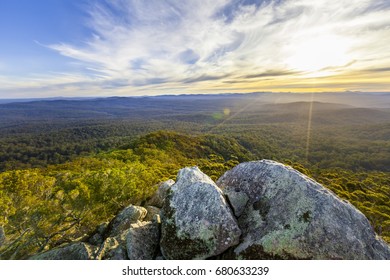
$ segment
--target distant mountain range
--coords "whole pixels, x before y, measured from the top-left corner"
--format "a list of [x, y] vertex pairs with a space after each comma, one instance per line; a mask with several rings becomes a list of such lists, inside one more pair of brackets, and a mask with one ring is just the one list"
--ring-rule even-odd
[[345, 92], [340, 92], [308, 93], [290, 93], [268, 92], [238, 93], [210, 94], [188, 94], [174, 95], [144, 96], [135, 96], [121, 97], [117, 96], [109, 97], [62, 97], [38, 98], [0, 99], [0, 104], [19, 103], [42, 101], [58, 101], [62, 100], [75, 101], [95, 100], [106, 99], [112, 99], [143, 98], [150, 98], [160, 100], [173, 100], [185, 98], [196, 99], [202, 99], [206, 98], [208, 99], [233, 98], [241, 97], [248, 98], [258, 97], [260, 96], [268, 100], [273, 100], [279, 102], [281, 98], [282, 102], [305, 101], [310, 101], [312, 97], [317, 101], [341, 103], [350, 102], [356, 104], [355, 99], [369, 101], [368, 104], [360, 104], [363, 105], [370, 105], [375, 104], [380, 105], [379, 100], [386, 99], [387, 103], [386, 106], [390, 106], [390, 92], [355, 92], [347, 91]]
[[155, 119], [175, 119], [198, 120], [205, 117], [226, 113], [233, 115], [239, 114], [249, 120], [255, 116], [256, 121], [269, 119], [271, 123], [275, 121], [288, 121], [298, 118], [302, 115], [307, 119], [307, 113], [310, 109], [317, 113], [317, 118], [332, 120], [333, 119], [346, 118], [351, 122], [383, 120], [390, 120], [390, 94], [380, 94], [346, 92], [342, 93], [318, 93], [312, 94], [278, 93], [223, 94], [185, 95], [171, 95], [144, 97], [118, 97], [96, 98], [58, 98], [36, 100], [31, 99], [22, 101], [0, 104], [0, 123], [6, 123], [24, 121], [57, 120], [82, 120], [123, 119], [136, 119], [140, 120]]

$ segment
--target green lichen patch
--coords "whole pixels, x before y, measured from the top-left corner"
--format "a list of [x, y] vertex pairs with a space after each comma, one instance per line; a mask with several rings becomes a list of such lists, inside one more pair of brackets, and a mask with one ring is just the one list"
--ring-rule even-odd
[[303, 222], [308, 223], [310, 222], [312, 218], [311, 215], [312, 214], [311, 211], [306, 211], [306, 213], [305, 211], [299, 219], [299, 221]]
[[[162, 251], [166, 259], [201, 259], [205, 254], [209, 252], [209, 246], [205, 241], [198, 238], [193, 238], [188, 235], [182, 234], [179, 239], [177, 235], [178, 230], [174, 221], [175, 217], [175, 211], [170, 205], [169, 200], [166, 200], [164, 207], [163, 218], [163, 227], [162, 238], [160, 244]], [[169, 219], [166, 217], [170, 217]]]

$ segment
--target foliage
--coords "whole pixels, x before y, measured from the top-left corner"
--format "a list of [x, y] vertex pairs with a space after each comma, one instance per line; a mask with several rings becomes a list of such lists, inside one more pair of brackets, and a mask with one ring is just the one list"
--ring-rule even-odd
[[[198, 165], [215, 179], [239, 162], [236, 160], [243, 155], [239, 145], [232, 140], [212, 136], [198, 137], [193, 137], [167, 132], [155, 132], [139, 139], [133, 145], [134, 149], [115, 150], [100, 154], [94, 157], [84, 157], [62, 164], [49, 166], [45, 168], [6, 171], [0, 174], [0, 190], [1, 194], [0, 205], [3, 214], [1, 222], [5, 227], [8, 237], [16, 242], [3, 249], [2, 258], [24, 258], [33, 253], [39, 252], [65, 242], [79, 239], [95, 229], [97, 225], [110, 219], [121, 209], [128, 204], [140, 204], [153, 194], [158, 183], [169, 178], [174, 178], [179, 169], [187, 165]], [[212, 151], [218, 138], [224, 145], [211, 154], [206, 154]], [[237, 155], [230, 154], [238, 151]]]
[[[122, 98], [100, 99], [88, 101], [52, 101], [0, 105], [0, 188], [0, 225], [4, 225], [8, 241], [0, 250], [0, 258], [25, 258], [30, 254], [47, 249], [62, 243], [82, 238], [99, 224], [108, 220], [124, 206], [130, 203], [140, 203], [154, 192], [156, 184], [168, 178], [174, 179], [178, 170], [184, 166], [197, 165], [214, 180], [240, 162], [266, 158], [286, 163], [320, 182], [344, 199], [348, 200], [367, 216], [374, 228], [386, 241], [390, 243], [390, 113], [388, 109], [365, 108], [359, 109], [339, 104], [317, 102], [312, 104], [312, 115], [309, 122], [309, 102], [270, 104], [261, 101], [265, 96], [255, 94], [247, 97], [238, 95], [231, 96], [143, 98], [126, 99]], [[176, 132], [166, 132], [167, 128]]]

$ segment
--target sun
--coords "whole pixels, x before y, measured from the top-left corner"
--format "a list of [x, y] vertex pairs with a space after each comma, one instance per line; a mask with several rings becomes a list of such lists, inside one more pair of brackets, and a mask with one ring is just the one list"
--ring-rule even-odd
[[344, 38], [333, 35], [318, 35], [311, 38], [306, 38], [298, 41], [292, 46], [289, 52], [289, 56], [286, 61], [289, 68], [311, 75], [321, 75], [321, 73], [329, 73], [329, 70], [346, 65], [351, 60], [348, 54], [349, 42]]

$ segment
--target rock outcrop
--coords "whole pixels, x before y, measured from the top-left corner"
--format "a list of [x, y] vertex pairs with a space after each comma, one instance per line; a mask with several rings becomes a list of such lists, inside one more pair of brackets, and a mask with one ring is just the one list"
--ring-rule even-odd
[[124, 260], [128, 259], [133, 260], [152, 260], [156, 258], [159, 252], [160, 230], [160, 225], [158, 219], [148, 222], [144, 222], [138, 221], [130, 225], [128, 229], [113, 237], [109, 237], [104, 241], [97, 254], [96, 259], [115, 260]]
[[69, 244], [32, 256], [30, 259], [40, 260], [102, 260], [151, 260], [156, 258], [161, 255], [159, 247], [160, 237], [160, 215], [154, 214], [149, 221], [141, 221], [147, 216], [147, 210], [139, 206], [130, 205], [124, 209], [108, 223], [104, 223], [98, 226], [94, 232], [82, 242], [77, 242]]
[[154, 196], [145, 203], [145, 207], [130, 205], [124, 209], [109, 222], [102, 224], [92, 233], [80, 242], [71, 243], [31, 257], [31, 259], [83, 260], [87, 259], [134, 260], [161, 259], [205, 259], [209, 258], [228, 259], [390, 259], [390, 247], [376, 235], [366, 217], [351, 204], [341, 199], [318, 183], [288, 166], [269, 160], [241, 163], [226, 173], [215, 183], [196, 167], [179, 170], [176, 183], [172, 180], [162, 183]]
[[388, 245], [378, 238], [364, 215], [349, 203], [338, 198], [331, 192], [313, 180], [293, 169], [277, 162], [266, 160], [242, 163], [226, 173], [216, 182], [221, 187], [231, 203], [243, 234], [240, 243], [233, 251], [233, 257], [239, 259], [381, 259], [390, 259], [390, 253]]
[[200, 171], [197, 167], [180, 169], [177, 178], [177, 182], [171, 187], [162, 209], [162, 224], [161, 251], [166, 259], [203, 259], [220, 254], [232, 246], [238, 243], [241, 232], [231, 210], [227, 204], [221, 191], [209, 177]]
[[124, 209], [110, 222], [108, 226], [108, 230], [106, 234], [108, 236], [113, 236], [117, 235], [130, 227], [130, 225], [136, 223], [137, 221], [141, 221], [145, 218], [147, 214], [147, 210], [145, 208], [138, 206], [130, 205]]

